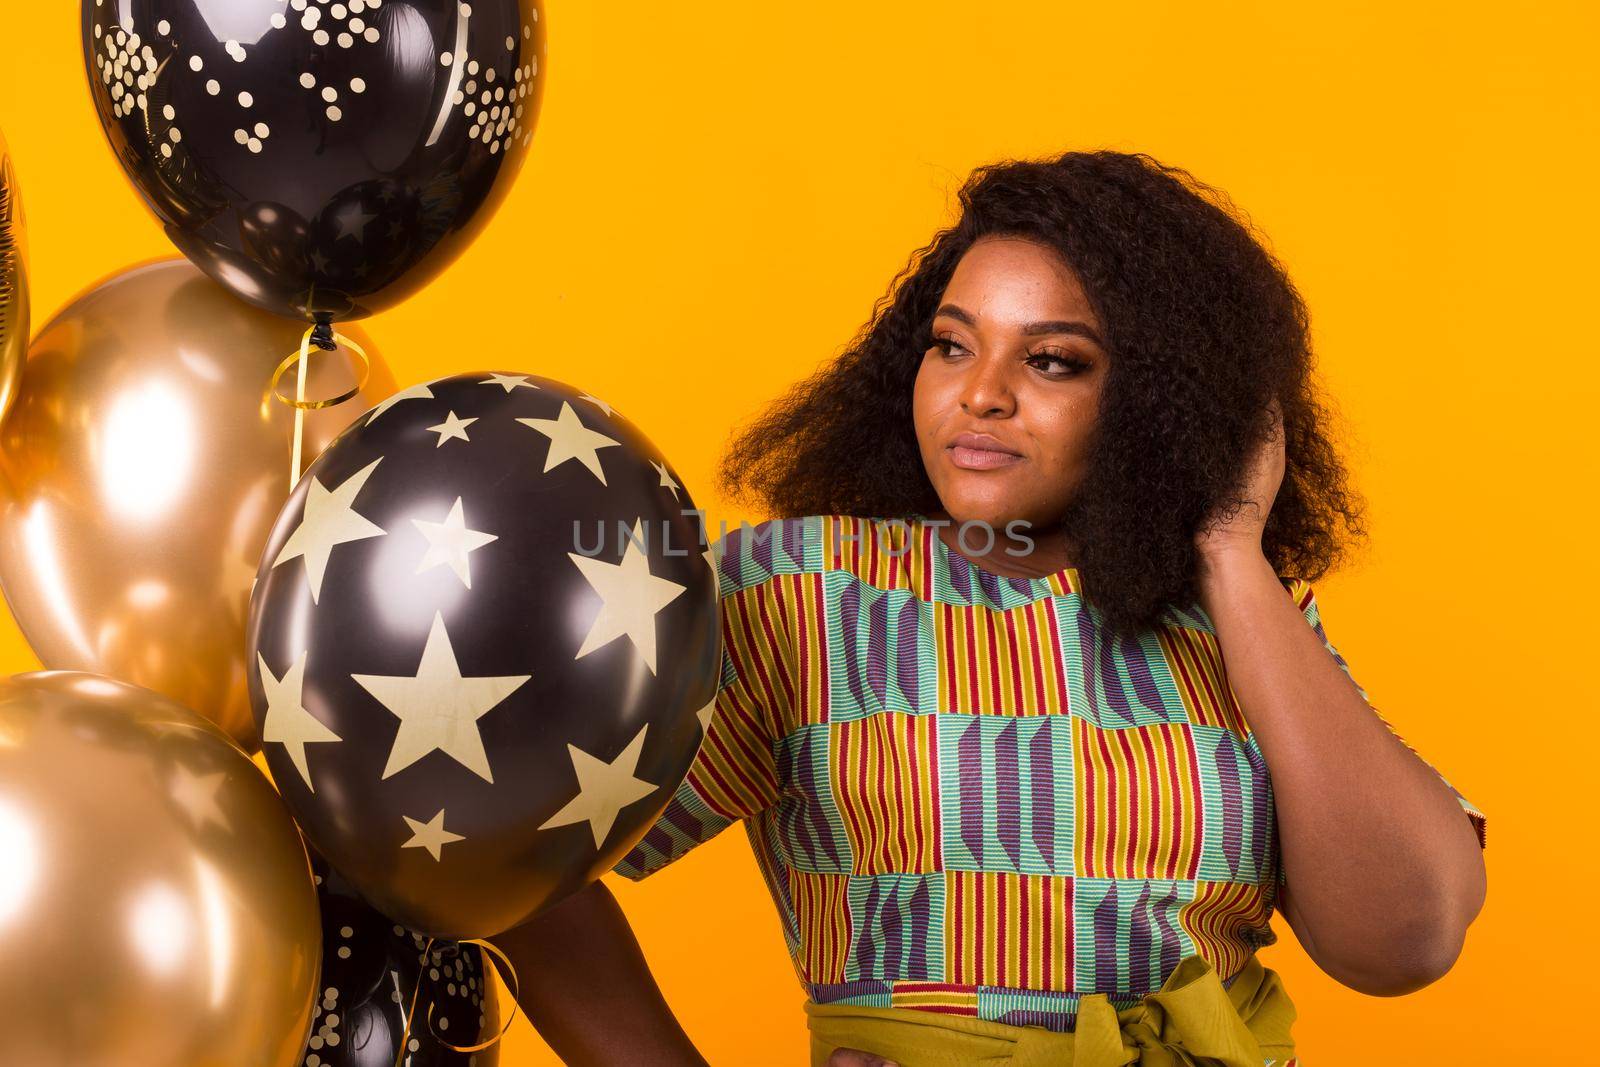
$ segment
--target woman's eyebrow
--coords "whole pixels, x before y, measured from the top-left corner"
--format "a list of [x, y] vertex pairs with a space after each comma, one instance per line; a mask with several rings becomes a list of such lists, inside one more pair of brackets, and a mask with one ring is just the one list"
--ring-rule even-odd
[[[1035, 335], [1059, 333], [1081, 336], [1104, 348], [1104, 343], [1095, 330], [1087, 323], [1077, 320], [1046, 320], [1027, 324], [1021, 330], [1026, 335]], [[957, 305], [946, 303], [939, 308], [936, 314], [949, 316], [969, 326], [976, 327], [976, 322], [973, 316]]]

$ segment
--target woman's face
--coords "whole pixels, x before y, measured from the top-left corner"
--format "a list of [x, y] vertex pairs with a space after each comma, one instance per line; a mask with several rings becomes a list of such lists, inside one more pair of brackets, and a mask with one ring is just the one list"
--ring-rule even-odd
[[1103, 329], [1074, 273], [1053, 249], [1022, 237], [985, 237], [974, 243], [957, 265], [942, 297], [914, 387], [913, 413], [922, 459], [945, 512], [956, 522], [988, 521], [998, 538], [1006, 537], [1006, 523], [1023, 519], [1038, 529], [1058, 523], [1082, 480], [1109, 358], [1102, 344]]

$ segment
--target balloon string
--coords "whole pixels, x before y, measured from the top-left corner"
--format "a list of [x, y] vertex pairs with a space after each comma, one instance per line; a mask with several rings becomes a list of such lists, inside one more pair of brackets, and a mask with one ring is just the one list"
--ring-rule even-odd
[[[291, 492], [298, 480], [302, 462], [302, 457], [304, 418], [304, 409], [297, 403], [294, 409], [290, 485]], [[297, 402], [303, 402], [305, 398], [309, 348], [309, 334], [302, 342], [297, 361], [297, 375], [296, 398]]]
[[[425, 972], [419, 968], [416, 984], [398, 1045], [395, 1067], [404, 1067], [404, 1063], [409, 1047], [410, 1035], [417, 1002], [420, 997]], [[429, 937], [423, 950], [423, 962], [427, 963], [435, 938]]]
[[[280, 362], [274, 371], [262, 401], [262, 414], [266, 415], [271, 399], [294, 408], [290, 485], [291, 491], [299, 479], [302, 464], [305, 411], [335, 406], [356, 397], [366, 385], [371, 369], [370, 359], [363, 347], [352, 339], [334, 331], [328, 323], [318, 323], [305, 330], [299, 349]], [[331, 398], [309, 401], [305, 397], [310, 350], [313, 344], [325, 351], [336, 351], [341, 344], [355, 353], [362, 365], [359, 381], [354, 386]], [[297, 368], [296, 396], [291, 399], [278, 391], [279, 382], [292, 366]]]
[[[442, 1046], [459, 1053], [473, 1053], [490, 1048], [502, 1040], [515, 1020], [520, 994], [520, 987], [514, 966], [504, 952], [485, 939], [465, 939], [457, 943], [461, 945], [475, 945], [486, 951], [485, 958], [490, 960], [498, 974], [502, 967], [513, 997], [512, 1008], [500, 1032], [489, 1040], [468, 1046], [457, 1046], [444, 1039], [433, 1026], [434, 1009], [438, 1003], [431, 995], [426, 1016], [427, 1027], [431, 1037]], [[400, 1040], [395, 1067], [402, 1067], [407, 1053], [416, 1009], [424, 980], [424, 972], [419, 970], [417, 984], [413, 993]], [[423, 949], [424, 963], [430, 956], [434, 938], [429, 937]], [[485, 993], [489, 992], [485, 982]]]

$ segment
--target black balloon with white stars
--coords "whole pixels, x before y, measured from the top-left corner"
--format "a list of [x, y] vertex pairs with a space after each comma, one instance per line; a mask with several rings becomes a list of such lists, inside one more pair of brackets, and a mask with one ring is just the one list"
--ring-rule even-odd
[[721, 657], [717, 578], [701, 515], [667, 460], [642, 432], [606, 401], [551, 379], [515, 372], [482, 372], [449, 377], [404, 388], [355, 420], [309, 467], [281, 512], [261, 558], [248, 626], [251, 700], [273, 776], [309, 839], [379, 910], [420, 933], [447, 938], [490, 937], [520, 923], [609, 870], [660, 814], [694, 758], [718, 686]]

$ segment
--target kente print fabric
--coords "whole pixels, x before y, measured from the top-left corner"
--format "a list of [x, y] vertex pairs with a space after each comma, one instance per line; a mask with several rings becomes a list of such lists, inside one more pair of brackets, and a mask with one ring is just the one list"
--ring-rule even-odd
[[[1275, 940], [1268, 923], [1280, 878], [1272, 793], [1266, 764], [1226, 680], [1213, 625], [1200, 607], [1170, 608], [1160, 627], [1120, 640], [1100, 627], [1072, 567], [1043, 578], [998, 577], [952, 550], [921, 515], [902, 520], [830, 515], [771, 521], [730, 531], [715, 545], [723, 616], [723, 680], [698, 758], [661, 818], [615, 870], [642, 879], [740, 819], [746, 826], [801, 981], [813, 1000], [920, 1009], [1060, 1030], [1072, 1030], [1079, 996], [1100, 991], [1118, 1009], [1157, 989], [1184, 956], [1199, 953], [1228, 981], [1256, 949]], [[1350, 670], [1323, 632], [1313, 591], [1303, 579], [1281, 580], [1347, 675]], [[1484, 816], [1457, 792], [1462, 807], [1483, 840]]]

